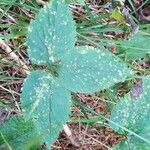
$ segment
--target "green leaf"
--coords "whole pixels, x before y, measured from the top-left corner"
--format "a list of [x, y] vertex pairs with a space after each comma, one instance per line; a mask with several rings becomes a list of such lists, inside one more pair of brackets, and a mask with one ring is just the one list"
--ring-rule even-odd
[[31, 21], [31, 23], [28, 30], [28, 36], [27, 40], [28, 48], [28, 53], [31, 60], [34, 64], [48, 65], [49, 61], [53, 61], [58, 60], [70, 49], [75, 46], [75, 35], [76, 37], [75, 30], [75, 26], [71, 12], [69, 9], [68, 5], [62, 0], [53, 0], [50, 4], [46, 5], [39, 13], [36, 17], [35, 20]]
[[138, 139], [132, 136], [133, 137], [129, 137], [124, 141], [122, 141], [113, 148], [112, 150], [149, 150], [150, 148], [150, 146], [145, 143], [142, 141], [141, 141]]
[[[132, 131], [140, 133], [140, 131], [146, 128], [149, 126], [150, 120], [150, 104], [149, 100], [150, 94], [150, 89], [149, 82], [150, 84], [150, 79], [149, 77], [145, 77], [143, 81], [144, 87], [143, 91], [144, 91], [142, 95], [137, 99], [135, 99], [131, 98], [130, 94], [127, 94], [124, 98], [119, 101], [113, 110], [111, 116], [111, 120], [118, 123], [118, 124], [131, 130]], [[116, 131], [119, 131], [119, 128], [112, 124], [112, 128]]]
[[121, 51], [125, 53], [126, 54], [126, 58], [129, 60], [133, 60], [138, 59], [144, 57], [146, 53], [150, 53], [150, 46], [149, 41], [150, 37], [149, 35], [145, 35], [139, 32], [140, 33], [138, 33], [133, 36], [128, 40], [124, 40], [123, 43], [122, 41], [119, 47], [119, 51]]
[[21, 101], [25, 119], [33, 118], [33, 121], [37, 131], [37, 133], [45, 134], [45, 136], [42, 140], [51, 146], [58, 136], [60, 131], [62, 130], [62, 127], [65, 122], [69, 120], [70, 106], [70, 98], [71, 100], [70, 92], [62, 87], [58, 82], [58, 80], [53, 78], [47, 73], [43, 71], [34, 71], [28, 76], [26, 81], [24, 83], [22, 92], [21, 97]]
[[[0, 141], [0, 145], [5, 144], [6, 144], [3, 138], [5, 138], [5, 139], [9, 145], [12, 149], [13, 150], [21, 150], [26, 144], [30, 142], [33, 137], [37, 135], [35, 134], [34, 130], [34, 126], [32, 122], [30, 121], [32, 120], [30, 120], [26, 122], [25, 121], [22, 117], [13, 117], [11, 118], [4, 124], [0, 126], [0, 134], [1, 132]], [[31, 147], [33, 148], [35, 143], [32, 145], [30, 145], [30, 149]], [[39, 141], [37, 142], [36, 140], [36, 145]]]
[[[150, 141], [150, 130], [149, 126], [150, 122], [150, 100], [149, 102], [150, 94], [150, 84], [149, 86], [150, 81], [150, 77], [145, 77], [143, 80], [143, 90], [144, 92], [138, 98], [134, 99], [128, 94], [125, 98], [120, 100], [115, 107], [112, 112], [111, 117], [110, 119], [121, 126], [126, 128], [137, 134], [142, 137], [148, 140], [149, 139]], [[139, 145], [140, 148], [139, 149], [142, 150], [147, 150], [147, 146], [148, 147], [150, 148], [150, 145], [149, 145], [136, 137], [134, 137], [130, 135], [128, 135], [128, 137], [127, 141], [120, 143], [120, 145], [116, 147], [119, 148], [121, 145], [122, 149], [127, 149], [125, 148], [129, 147], [128, 149], [132, 147], [137, 147], [137, 150]], [[120, 129], [115, 125], [111, 123], [110, 123], [112, 128], [116, 131], [121, 133], [123, 131]], [[143, 143], [141, 146], [137, 143]]]
[[124, 21], [124, 23], [126, 19], [125, 18], [118, 7], [115, 9], [114, 9], [110, 17], [115, 19], [119, 21]]
[[119, 82], [124, 81], [127, 76], [131, 73], [130, 71], [125, 64], [122, 64], [118, 58], [108, 51], [104, 49], [103, 51], [92, 47], [77, 47], [69, 53], [62, 59], [60, 68], [59, 77], [61, 84], [70, 90], [74, 92], [82, 92], [89, 93], [98, 91], [109, 87]]

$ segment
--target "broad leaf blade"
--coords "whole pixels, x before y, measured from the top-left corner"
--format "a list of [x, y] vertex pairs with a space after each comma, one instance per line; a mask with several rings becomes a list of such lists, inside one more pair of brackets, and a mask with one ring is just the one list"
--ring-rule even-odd
[[53, 79], [48, 73], [41, 71], [35, 71], [30, 74], [25, 82], [23, 87], [23, 91], [21, 95], [22, 109], [23, 107], [25, 117], [26, 119], [33, 118], [33, 121], [35, 126], [38, 133], [45, 134], [45, 137], [43, 138], [43, 142], [46, 142], [49, 146], [50, 144], [51, 146], [58, 136], [60, 131], [62, 130], [62, 127], [65, 122], [69, 120], [70, 106], [70, 101], [71, 97], [70, 96], [70, 92], [62, 87], [60, 85], [57, 80], [58, 79]]
[[[115, 107], [112, 112], [111, 116], [111, 120], [112, 120], [120, 125], [129, 129], [134, 132], [139, 133], [143, 130], [147, 128], [149, 126], [150, 122], [150, 103], [149, 99], [150, 95], [150, 87], [149, 82], [150, 84], [150, 77], [149, 79], [148, 77], [143, 80], [143, 86], [144, 84], [143, 91], [144, 91], [143, 94], [142, 93], [138, 99], [131, 98], [130, 94], [126, 95], [126, 97], [125, 98], [120, 100]], [[112, 128], [116, 131], [119, 131], [119, 128], [112, 124]]]
[[130, 71], [125, 64], [122, 64], [119, 59], [115, 57], [108, 51], [107, 50], [101, 51], [97, 49], [90, 47], [77, 47], [69, 53], [62, 59], [61, 64], [59, 75], [59, 78], [63, 86], [74, 92], [83, 92], [87, 93], [94, 92], [107, 88], [119, 82], [124, 81], [127, 76], [131, 73]]
[[[119, 101], [112, 112], [111, 116], [111, 120], [116, 123], [123, 127], [125, 127], [132, 131], [133, 132], [137, 133], [140, 136], [148, 140], [150, 140], [150, 133], [149, 135], [150, 130], [149, 126], [150, 122], [150, 100], [149, 102], [150, 94], [150, 77], [145, 77], [143, 81], [143, 90], [144, 92], [137, 98], [131, 98], [130, 94], [129, 94], [123, 99]], [[134, 148], [134, 147], [141, 150], [147, 150], [150, 146], [148, 143], [145, 143], [141, 140], [136, 137], [129, 135], [126, 141], [125, 142], [121, 142], [116, 148], [115, 150], [119, 148], [125, 149]], [[110, 123], [112, 128], [116, 131], [118, 132], [122, 132], [122, 130], [118, 128], [118, 127], [111, 123]]]
[[72, 15], [67, 4], [62, 0], [53, 0], [50, 4], [46, 5], [39, 13], [36, 17], [31, 23], [29, 27], [28, 33], [28, 37], [27, 41], [28, 45], [28, 53], [30, 58], [33, 63], [37, 64], [48, 65], [49, 61], [49, 60], [54, 61], [54, 60], [58, 60], [65, 54], [67, 50], [75, 46], [75, 27]]
[[124, 52], [126, 56], [127, 59], [129, 60], [133, 60], [138, 59], [144, 57], [145, 57], [146, 52], [147, 53], [150, 53], [150, 46], [149, 42], [150, 36], [148, 35], [143, 35], [143, 34], [139, 32], [140, 33], [138, 33], [133, 36], [128, 40], [124, 40], [123, 43], [122, 41], [119, 47], [119, 50]]
[[[32, 122], [30, 121], [32, 120], [30, 120], [26, 122], [25, 121], [24, 119], [20, 117], [21, 118], [16, 117], [12, 117], [12, 118], [8, 120], [5, 124], [1, 125], [0, 130], [1, 134], [3, 135], [5, 139], [13, 150], [20, 150], [33, 139], [36, 135], [34, 131], [34, 127]], [[6, 144], [2, 137], [0, 137], [0, 145], [5, 144]], [[29, 146], [31, 147], [29, 148], [33, 147], [31, 148], [35, 147], [32, 145], [36, 144], [38, 145], [35, 146], [39, 145], [37, 143], [39, 143], [39, 138], [36, 142]]]

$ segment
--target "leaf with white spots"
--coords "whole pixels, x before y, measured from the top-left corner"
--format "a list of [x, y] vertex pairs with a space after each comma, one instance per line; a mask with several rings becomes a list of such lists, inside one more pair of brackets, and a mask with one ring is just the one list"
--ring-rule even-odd
[[[150, 120], [150, 99], [149, 101], [150, 93], [150, 87], [149, 82], [150, 84], [150, 79], [149, 77], [145, 77], [143, 81], [143, 92], [139, 97], [135, 99], [136, 98], [131, 98], [131, 96], [132, 95], [128, 94], [123, 98], [119, 101], [113, 110], [111, 116], [111, 120], [112, 120], [122, 126], [127, 128], [131, 130], [131, 131], [138, 132], [141, 130], [142, 130], [148, 126], [149, 126]], [[115, 131], [119, 131], [119, 128], [116, 126], [112, 124], [111, 126]]]
[[35, 20], [31, 21], [31, 23], [28, 30], [28, 37], [27, 41], [28, 47], [28, 53], [31, 60], [34, 64], [47, 65], [48, 65], [50, 59], [50, 61], [60, 60], [61, 57], [70, 49], [75, 46], [75, 26], [71, 12], [69, 9], [68, 5], [62, 0], [53, 0], [50, 4], [46, 5], [39, 13], [36, 17]]
[[119, 51], [125, 53], [127, 59], [130, 60], [138, 59], [144, 57], [145, 57], [146, 54], [150, 53], [150, 45], [149, 43], [150, 35], [145, 35], [139, 32], [140, 33], [137, 33], [132, 37], [128, 40], [126, 40], [122, 41], [119, 47]]
[[110, 52], [104, 49], [105, 50], [101, 50], [91, 47], [86, 46], [88, 47], [77, 47], [72, 50], [71, 53], [66, 54], [66, 56], [61, 60], [61, 64], [59, 74], [59, 78], [62, 85], [68, 89], [74, 92], [80, 92], [89, 93], [99, 91], [108, 88], [116, 83], [124, 81], [131, 72], [127, 67], [126, 65], [121, 63], [120, 61], [121, 60], [116, 57]]
[[[129, 95], [128, 93], [125, 98], [120, 100], [115, 107], [112, 112], [111, 117], [110, 119], [121, 126], [126, 128], [136, 133], [141, 136], [150, 141], [150, 127], [149, 129], [150, 121], [150, 81], [150, 77], [145, 77], [143, 80], [143, 93], [139, 95], [139, 97], [135, 99], [136, 98], [131, 97], [130, 93]], [[122, 131], [120, 128], [115, 125], [111, 123], [110, 123], [112, 128], [116, 131], [121, 133]], [[138, 142], [133, 144], [132, 142], [125, 142], [123, 145], [121, 142], [121, 145], [128, 146], [130, 147], [131, 144], [135, 146], [138, 145]], [[137, 137], [136, 138], [136, 140], [135, 140], [132, 138], [135, 138], [135, 137], [131, 137], [131, 135], [128, 135], [128, 139], [131, 138], [134, 140], [132, 140], [132, 141], [138, 141], [138, 140], [144, 142], [140, 139], [137, 140]], [[138, 149], [143, 150], [147, 150], [145, 147], [149, 146], [150, 149], [150, 145], [142, 143], [145, 145], [144, 148]]]
[[65, 124], [65, 122], [69, 120], [70, 106], [70, 98], [71, 100], [70, 92], [62, 87], [58, 82], [57, 80], [52, 77], [47, 73], [43, 71], [34, 71], [29, 75], [24, 83], [22, 92], [21, 97], [21, 102], [24, 115], [25, 119], [28, 119], [33, 118], [33, 120], [37, 133], [45, 134], [45, 137], [43, 138], [43, 142], [45, 142], [49, 145], [53, 144], [54, 140], [55, 141], [63, 127], [63, 124]]

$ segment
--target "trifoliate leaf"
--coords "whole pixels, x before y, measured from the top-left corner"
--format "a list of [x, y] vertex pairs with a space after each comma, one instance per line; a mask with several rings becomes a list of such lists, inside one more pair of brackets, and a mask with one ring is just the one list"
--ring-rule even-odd
[[[138, 98], [131, 98], [130, 94], [128, 94], [125, 98], [120, 100], [115, 107], [112, 112], [111, 117], [110, 119], [121, 126], [126, 128], [137, 134], [142, 137], [150, 141], [150, 130], [149, 126], [150, 122], [150, 99], [149, 101], [150, 95], [150, 77], [145, 77], [143, 80], [143, 93], [138, 96]], [[115, 150], [118, 148], [120, 148], [124, 150], [133, 148], [131, 149], [147, 150], [150, 148], [150, 144], [149, 144], [145, 142], [145, 143], [140, 139], [137, 138], [139, 137], [131, 137], [130, 133], [128, 133], [128, 136], [126, 141], [121, 143], [120, 144]], [[112, 128], [116, 131], [119, 132], [123, 131], [118, 127], [112, 123], [110, 123]], [[138, 143], [142, 143], [143, 144], [138, 144]], [[137, 140], [137, 144], [136, 142]]]
[[28, 53], [31, 60], [34, 64], [48, 65], [49, 61], [53, 61], [58, 60], [65, 54], [67, 50], [72, 48], [73, 46], [74, 48], [75, 40], [75, 27], [72, 15], [67, 4], [65, 4], [64, 0], [53, 0], [50, 4], [46, 5], [39, 13], [36, 17], [35, 20], [31, 21], [31, 23], [28, 30], [28, 37], [27, 41], [28, 47]]
[[51, 146], [58, 136], [60, 131], [62, 130], [62, 127], [65, 122], [69, 120], [70, 106], [70, 101], [71, 97], [70, 96], [70, 92], [62, 87], [58, 82], [57, 80], [52, 77], [47, 73], [43, 71], [34, 71], [29, 75], [24, 83], [23, 88], [21, 96], [21, 101], [25, 119], [28, 119], [33, 118], [33, 120], [36, 130], [37, 133], [45, 134], [45, 137], [43, 138], [43, 142], [46, 142], [49, 146], [50, 144]]
[[129, 60], [133, 60], [138, 59], [144, 57], [146, 53], [149, 53], [150, 55], [150, 47], [149, 40], [150, 42], [150, 37], [149, 35], [145, 35], [139, 32], [140, 33], [138, 33], [133, 36], [128, 40], [125, 40], [121, 42], [119, 47], [119, 51], [125, 53], [126, 59]]
[[76, 47], [71, 52], [71, 53], [66, 54], [64, 58], [62, 59], [60, 68], [59, 77], [60, 81], [64, 87], [65, 86], [68, 89], [74, 92], [82, 92], [89, 93], [98, 91], [109, 87], [117, 83], [125, 80], [127, 76], [131, 73], [130, 71], [124, 63], [123, 65], [117, 57], [116, 57], [110, 52], [106, 50], [101, 51], [101, 50], [93, 48], [94, 47]]
[[[9, 150], [8, 145], [13, 149], [11, 150], [22, 150], [26, 144], [28, 144], [36, 135], [34, 131], [34, 126], [30, 119], [27, 123], [22, 117], [13, 117], [10, 119], [4, 124], [0, 126], [0, 134], [1, 132], [0, 141], [0, 145], [2, 145], [4, 144]], [[30, 149], [32, 146], [33, 148], [35, 143], [32, 144], [34, 145], [30, 145]], [[36, 142], [36, 144], [39, 143], [39, 138]], [[7, 141], [7, 145], [5, 141], [5, 139]]]

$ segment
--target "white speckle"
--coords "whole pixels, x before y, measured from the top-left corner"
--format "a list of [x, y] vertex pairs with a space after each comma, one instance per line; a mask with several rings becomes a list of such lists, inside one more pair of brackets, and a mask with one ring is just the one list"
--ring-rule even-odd
[[115, 82], [119, 81], [115, 78], [113, 78], [113, 81]]
[[100, 54], [103, 56], [105, 56], [105, 53]]

